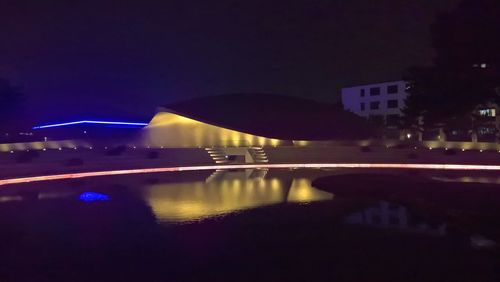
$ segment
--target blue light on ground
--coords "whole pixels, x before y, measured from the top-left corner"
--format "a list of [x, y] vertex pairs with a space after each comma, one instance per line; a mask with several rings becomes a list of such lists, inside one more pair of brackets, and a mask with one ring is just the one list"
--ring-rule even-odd
[[110, 197], [108, 195], [100, 193], [94, 192], [84, 192], [80, 194], [79, 199], [82, 201], [87, 202], [102, 201], [106, 201], [110, 200]]
[[147, 125], [147, 123], [131, 122], [111, 121], [89, 120], [80, 120], [82, 121], [78, 121], [62, 123], [53, 124], [38, 126], [33, 127], [33, 129], [40, 129], [58, 127], [74, 125], [83, 124], [105, 125], [121, 126], [132, 127], [143, 127]]

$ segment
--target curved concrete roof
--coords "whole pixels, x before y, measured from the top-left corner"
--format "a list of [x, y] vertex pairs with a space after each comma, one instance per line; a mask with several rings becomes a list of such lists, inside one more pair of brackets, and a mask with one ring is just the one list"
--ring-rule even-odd
[[373, 136], [375, 131], [365, 119], [332, 105], [301, 98], [267, 94], [228, 94], [224, 95], [204, 97], [165, 105], [166, 111], [174, 113], [206, 123], [254, 135], [285, 140], [320, 140], [365, 139]]

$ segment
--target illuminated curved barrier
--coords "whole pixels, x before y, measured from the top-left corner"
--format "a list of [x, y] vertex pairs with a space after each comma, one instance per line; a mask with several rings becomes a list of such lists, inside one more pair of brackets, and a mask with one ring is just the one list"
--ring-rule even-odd
[[234, 130], [203, 122], [174, 113], [166, 111], [157, 113], [148, 125], [143, 130], [142, 141], [144, 147], [161, 148], [177, 148], [190, 147], [194, 148], [203, 147], [237, 147], [260, 146], [272, 146], [291, 145], [291, 141], [280, 140], [251, 134]]
[[40, 176], [16, 178], [6, 179], [0, 180], [0, 185], [16, 184], [23, 183], [43, 181], [82, 178], [88, 177], [107, 176], [133, 174], [157, 173], [162, 172], [192, 171], [226, 169], [252, 169], [265, 168], [274, 169], [309, 168], [357, 168], [380, 169], [413, 169], [436, 170], [464, 170], [487, 171], [500, 171], [500, 165], [475, 165], [453, 164], [394, 164], [372, 163], [311, 163], [309, 164], [252, 164], [230, 165], [216, 165], [194, 166], [169, 167], [117, 170], [90, 172], [72, 173]]
[[11, 151], [12, 153], [16, 151], [39, 150], [44, 150], [49, 149], [56, 150], [82, 148], [91, 148], [92, 144], [84, 140], [56, 140], [54, 141], [40, 141], [30, 142], [10, 143], [6, 143], [0, 144], [0, 152], [7, 152]]

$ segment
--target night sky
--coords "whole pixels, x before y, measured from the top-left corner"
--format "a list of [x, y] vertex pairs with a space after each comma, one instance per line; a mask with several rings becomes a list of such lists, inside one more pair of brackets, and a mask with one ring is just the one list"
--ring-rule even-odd
[[36, 122], [59, 121], [78, 117], [127, 118], [147, 118], [153, 115], [156, 106], [193, 97], [236, 92], [266, 92], [307, 97], [323, 101], [336, 102], [341, 86], [399, 79], [401, 70], [410, 65], [428, 64], [433, 57], [427, 30], [437, 11], [448, 10], [456, 5], [459, 0], [357, 0], [317, 1], [313, 0], [293, 1], [254, 0], [248, 1], [187, 1], [41, 1], [2, 0], [0, 6], [0, 75], [23, 87], [26, 94], [26, 111]]

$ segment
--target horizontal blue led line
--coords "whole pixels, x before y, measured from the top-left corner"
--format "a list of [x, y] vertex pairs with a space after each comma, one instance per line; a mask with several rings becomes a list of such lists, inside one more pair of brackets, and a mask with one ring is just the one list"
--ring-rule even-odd
[[87, 120], [83, 120], [81, 121], [69, 122], [65, 123], [53, 124], [33, 127], [33, 129], [40, 129], [56, 127], [57, 127], [80, 124], [98, 124], [115, 125], [119, 125], [140, 126], [145, 126], [149, 124], [145, 123], [127, 122], [121, 122], [105, 121]]

